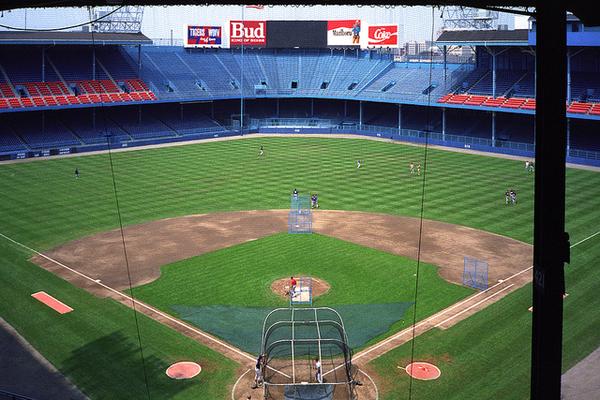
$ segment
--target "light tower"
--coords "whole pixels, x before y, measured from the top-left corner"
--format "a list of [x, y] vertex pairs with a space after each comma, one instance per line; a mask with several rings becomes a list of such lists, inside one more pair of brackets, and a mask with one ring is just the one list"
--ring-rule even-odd
[[448, 6], [443, 9], [444, 30], [487, 30], [496, 29], [499, 15], [498, 11], [485, 10], [481, 9], [459, 6]]
[[[141, 31], [141, 27], [143, 15], [143, 6], [122, 6], [114, 12], [106, 17], [98, 21], [93, 24], [93, 31], [98, 32], [125, 33], [138, 33]], [[115, 10], [115, 7], [94, 7], [94, 18], [97, 19], [102, 17], [110, 13]]]

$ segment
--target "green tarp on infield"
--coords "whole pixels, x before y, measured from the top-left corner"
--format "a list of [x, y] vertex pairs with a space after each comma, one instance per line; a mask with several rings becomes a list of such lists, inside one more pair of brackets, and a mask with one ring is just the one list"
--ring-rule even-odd
[[[180, 318], [196, 326], [205, 331], [221, 338], [241, 349], [252, 354], [258, 354], [260, 350], [260, 344], [264, 318], [273, 308], [240, 307], [219, 305], [201, 306], [192, 306], [176, 305], [171, 307]], [[372, 339], [387, 332], [394, 323], [403, 319], [406, 312], [413, 304], [412, 302], [402, 302], [400, 303], [346, 305], [330, 306], [340, 313], [344, 323], [351, 348], [355, 349], [363, 346]]]

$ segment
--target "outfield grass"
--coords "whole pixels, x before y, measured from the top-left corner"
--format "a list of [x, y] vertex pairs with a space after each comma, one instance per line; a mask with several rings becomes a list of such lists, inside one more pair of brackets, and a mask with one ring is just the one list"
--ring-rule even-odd
[[[216, 211], [285, 208], [289, 206], [288, 195], [294, 187], [303, 193], [319, 191], [321, 208], [369, 211], [418, 217], [421, 209], [421, 179], [407, 174], [410, 161], [423, 163], [423, 148], [363, 140], [308, 138], [259, 138], [126, 152], [114, 154], [117, 187], [125, 225], [167, 217]], [[0, 165], [0, 182], [3, 198], [0, 203], [1, 233], [38, 250], [45, 250], [66, 241], [117, 227], [118, 223], [107, 155], [89, 156]], [[487, 230], [528, 242], [532, 242], [533, 200], [533, 174], [526, 173], [522, 162], [429, 149], [423, 210], [425, 217]], [[44, 347], [42, 331], [29, 323], [32, 313], [25, 298], [36, 290], [56, 284], [46, 275], [25, 261], [30, 256], [4, 244], [0, 249], [0, 260], [11, 268], [0, 268], [0, 279], [5, 287], [18, 281], [19, 292], [13, 292], [14, 298], [0, 305], [0, 313], [50, 359], [54, 361], [53, 348], [65, 350], [93, 344], [110, 354], [109, 346], [97, 336], [79, 334], [108, 321], [131, 318], [131, 311], [110, 301], [90, 298], [90, 320], [72, 321], [70, 325], [54, 325], [52, 344]], [[569, 169], [567, 173], [567, 224], [573, 243], [597, 231], [600, 212], [597, 200], [600, 194], [600, 173]], [[94, 363], [81, 363], [76, 373], [56, 361], [57, 366], [77, 383], [88, 380], [92, 386], [98, 369], [111, 370], [113, 364], [107, 356]], [[595, 304], [592, 280], [579, 291], [581, 307], [572, 323], [578, 327], [598, 320], [586, 304]], [[600, 344], [600, 332], [590, 331], [585, 340], [567, 331], [567, 348], [579, 358]], [[157, 346], [174, 355], [178, 349], [163, 343], [184, 340], [180, 336], [154, 324], [148, 324], [147, 335], [156, 339]], [[519, 192], [519, 204], [515, 207], [505, 207], [503, 193], [510, 186]], [[266, 157], [259, 159], [257, 153], [260, 144], [265, 145]], [[112, 390], [109, 376], [103, 386], [94, 390]], [[357, 171], [354, 160], [365, 159], [365, 166]], [[136, 339], [128, 329], [123, 333], [131, 343]], [[81, 179], [73, 179], [74, 168], [81, 170]], [[590, 249], [590, 258], [600, 254], [599, 248]], [[64, 292], [75, 289], [59, 281]], [[491, 317], [484, 327], [495, 326], [495, 320]], [[114, 394], [124, 387], [116, 381]]]
[[[271, 292], [271, 283], [277, 279], [292, 276], [313, 276], [326, 281], [331, 285], [330, 291], [314, 301], [314, 306], [331, 306], [365, 304], [414, 303], [416, 261], [322, 235], [290, 235], [283, 233], [162, 266], [159, 280], [133, 289], [136, 297], [169, 313], [174, 313], [173, 306], [229, 305], [248, 307], [285, 307], [289, 302]], [[419, 306], [417, 310], [417, 319], [423, 319], [473, 293], [472, 289], [447, 282], [440, 277], [435, 266], [421, 262], [420, 275]], [[401, 321], [400, 314], [395, 324], [385, 334], [370, 338], [369, 343], [409, 325], [409, 320]], [[364, 314], [364, 318], [376, 324], [376, 316]], [[361, 336], [361, 332], [348, 331], [348, 337]], [[411, 305], [406, 314], [412, 320], [414, 310]], [[260, 333], [246, 330], [245, 334], [260, 337]], [[227, 324], [228, 318], [224, 315], [221, 324]], [[232, 329], [238, 328], [234, 322]]]

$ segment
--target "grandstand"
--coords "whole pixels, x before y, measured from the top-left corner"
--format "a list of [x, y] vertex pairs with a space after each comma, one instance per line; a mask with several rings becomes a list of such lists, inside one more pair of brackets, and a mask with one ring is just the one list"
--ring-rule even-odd
[[[118, 142], [131, 145], [233, 134], [240, 134], [232, 122], [232, 116], [239, 114], [239, 97], [244, 95], [246, 112], [255, 124], [246, 127], [249, 133], [283, 125], [273, 119], [296, 118], [294, 126], [313, 130], [318, 125], [320, 132], [347, 132], [415, 141], [429, 140], [436, 144], [531, 156], [534, 150], [535, 74], [535, 24], [530, 30], [496, 31], [445, 31], [436, 42], [446, 55], [450, 47], [474, 47], [473, 63], [447, 63], [445, 57], [434, 62], [397, 61], [391, 54], [374, 50], [267, 48], [213, 48], [194, 49], [172, 46], [155, 46], [142, 34], [108, 34], [56, 33], [65, 44], [48, 46], [58, 38], [45, 33], [0, 33], [0, 113], [6, 115], [1, 119], [0, 158], [39, 156], [30, 152], [61, 147], [76, 148], [80, 151], [99, 149], [108, 133]], [[594, 121], [600, 117], [600, 79], [597, 47], [585, 42], [571, 48], [568, 59], [569, 80], [567, 112], [570, 120], [569, 161], [598, 165], [600, 158], [593, 140]], [[24, 111], [34, 111], [25, 118], [16, 115]], [[190, 104], [198, 102], [210, 105], [195, 108]], [[108, 112], [96, 113], [99, 105]]]

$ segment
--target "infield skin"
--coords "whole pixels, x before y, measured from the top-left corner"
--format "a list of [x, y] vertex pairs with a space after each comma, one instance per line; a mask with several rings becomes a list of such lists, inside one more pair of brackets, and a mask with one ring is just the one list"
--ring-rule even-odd
[[43, 291], [41, 291], [30, 295], [34, 298], [56, 311], [60, 314], [64, 314], [73, 311], [73, 308], [72, 308], [58, 300], [52, 296]]
[[173, 364], [167, 368], [166, 373], [170, 378], [179, 380], [182, 379], [190, 379], [198, 375], [201, 371], [201, 366], [193, 362], [185, 361]]
[[432, 364], [425, 362], [414, 362], [406, 366], [405, 370], [409, 376], [415, 379], [424, 380], [433, 380], [437, 379], [441, 376], [441, 372], [439, 368]]

